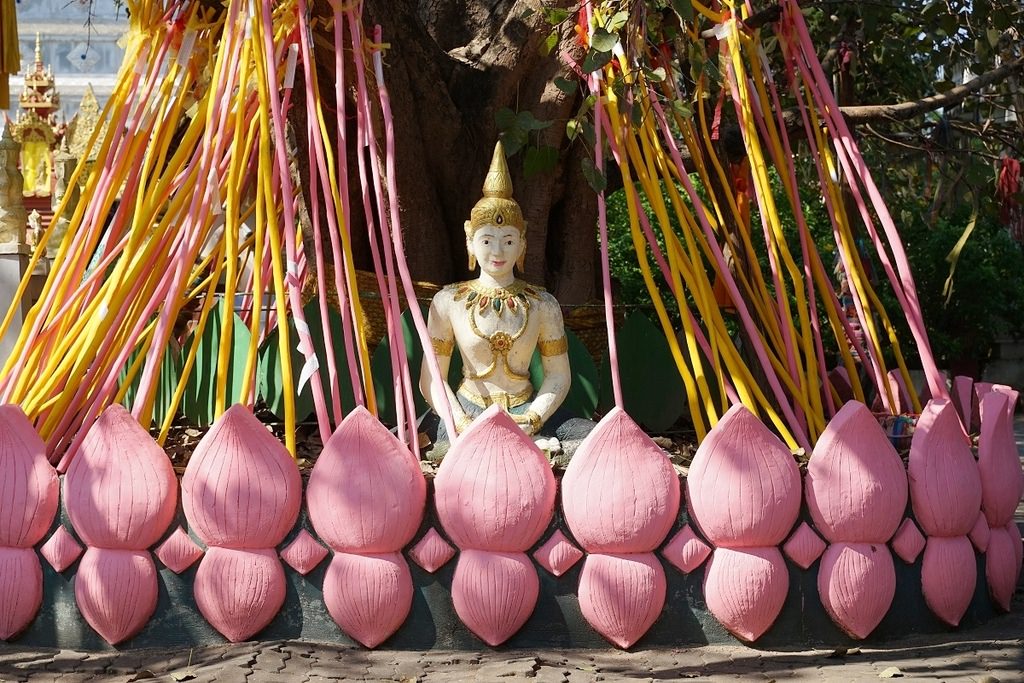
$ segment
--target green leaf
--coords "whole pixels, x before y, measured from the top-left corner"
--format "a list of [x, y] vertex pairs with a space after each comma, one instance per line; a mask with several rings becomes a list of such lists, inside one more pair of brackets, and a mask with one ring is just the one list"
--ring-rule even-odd
[[540, 55], [545, 57], [551, 54], [558, 42], [559, 37], [557, 30], [555, 30], [548, 34], [538, 50]]
[[525, 131], [543, 130], [551, 126], [554, 121], [546, 120], [537, 120], [530, 110], [517, 113], [515, 121], [515, 126]]
[[591, 44], [593, 49], [598, 52], [611, 52], [618, 41], [617, 34], [610, 32], [604, 28], [600, 27], [595, 30], [591, 39]]
[[559, 24], [566, 20], [569, 16], [569, 11], [562, 8], [543, 8], [542, 11], [545, 19], [550, 25], [554, 26]]
[[593, 124], [588, 120], [584, 120], [582, 123], [582, 128], [581, 132], [586, 142], [592, 147], [596, 144], [596, 138]]
[[[587, 349], [574, 332], [566, 330], [571, 377], [570, 390], [561, 407], [576, 417], [592, 419], [597, 408], [599, 396], [599, 385], [600, 381], [597, 366]], [[535, 389], [539, 389], [544, 378], [542, 357], [535, 350], [529, 369], [531, 381]]]
[[603, 172], [595, 166], [594, 161], [589, 157], [584, 157], [581, 164], [583, 173], [587, 181], [594, 191], [598, 193], [602, 192], [606, 189], [607, 183]]
[[495, 123], [499, 131], [506, 131], [516, 124], [516, 114], [511, 108], [506, 107], [499, 110], [495, 113]]
[[692, 21], [695, 15], [693, 7], [690, 0], [672, 0], [672, 8], [682, 21]]
[[539, 173], [550, 171], [556, 167], [558, 159], [558, 150], [550, 146], [543, 146], [535, 147], [531, 146], [526, 149], [526, 154], [524, 164], [524, 169], [525, 177], [529, 178]]
[[626, 11], [619, 11], [612, 16], [607, 23], [606, 28], [609, 32], [618, 32], [627, 22], [630, 14]]
[[[164, 353], [160, 363], [156, 380], [156, 393], [150, 424], [145, 427], [162, 425], [170, 409], [174, 393], [180, 380], [183, 364], [181, 353], [176, 343], [172, 339]], [[145, 360], [142, 364], [131, 385], [127, 390], [123, 402], [126, 407], [133, 408], [143, 373]], [[119, 383], [124, 381], [128, 369], [138, 356], [140, 350], [135, 350], [130, 354], [125, 367], [120, 376]]]
[[566, 135], [569, 140], [574, 140], [579, 135], [580, 131], [580, 122], [576, 119], [569, 119], [566, 123]]
[[[372, 356], [371, 365], [378, 408], [378, 414], [382, 422], [391, 425], [396, 424], [396, 419], [390, 344], [389, 338], [385, 337], [379, 343]], [[407, 309], [401, 316], [401, 328], [410, 370], [412, 383], [417, 388], [415, 392], [415, 408], [418, 417], [428, 410], [428, 405], [418, 390], [420, 376], [423, 360], [423, 351], [412, 320], [411, 312]], [[457, 387], [462, 373], [461, 356], [456, 348], [453, 354], [448, 373], [448, 382], [453, 387]], [[421, 304], [421, 311], [426, 317], [427, 307]]]
[[218, 362], [222, 328], [222, 320], [226, 306], [222, 300], [210, 315], [200, 337], [191, 334], [186, 344], [184, 353], [186, 357], [192, 345], [198, 343], [196, 360], [187, 382], [182, 401], [182, 411], [191, 423], [200, 426], [209, 426], [214, 420], [216, 390], [218, 373], [227, 373], [226, 408], [241, 399], [241, 390], [250, 337], [249, 329], [233, 311], [231, 351], [227, 368], [220, 368]]
[[559, 76], [554, 78], [553, 81], [554, 85], [562, 92], [568, 95], [572, 95], [576, 92], [578, 85], [576, 81]]
[[582, 70], [586, 73], [590, 73], [604, 67], [611, 61], [612, 57], [611, 52], [598, 52], [591, 48], [585, 57], [581, 66]]
[[667, 75], [664, 67], [659, 67], [653, 70], [645, 69], [645, 74], [650, 81], [661, 83], [666, 79]]
[[531, 8], [526, 8], [519, 16], [520, 20], [525, 21], [531, 17], [535, 14], [535, 10]]
[[1002, 34], [1002, 32], [994, 28], [988, 28], [986, 32], [986, 36], [989, 43], [991, 47], [995, 48], [998, 44]]
[[[645, 427], [656, 432], [668, 430], [686, 411], [685, 388], [662, 330], [653, 324], [642, 312], [636, 311], [627, 317], [616, 334], [618, 345], [619, 369], [626, 411]], [[608, 409], [613, 405], [610, 364], [606, 357], [601, 368], [601, 406]]]
[[684, 118], [692, 118], [693, 114], [692, 108], [681, 100], [672, 100], [672, 107], [674, 111]]
[[[284, 418], [284, 399], [286, 388], [283, 384], [279, 343], [280, 327], [271, 331], [260, 350], [259, 361], [259, 391], [270, 411], [280, 418]], [[332, 344], [332, 351], [337, 372], [342, 408], [346, 414], [355, 404], [344, 341], [342, 319], [338, 312], [331, 307], [328, 312]], [[318, 304], [314, 299], [302, 309], [308, 325], [324, 388], [325, 396], [329, 397], [327, 350], [324, 338], [323, 323]], [[312, 380], [306, 383], [301, 392], [296, 392], [296, 386], [288, 388], [295, 397], [296, 420], [302, 421], [311, 415], [315, 409], [312, 393]], [[288, 321], [290, 354], [293, 382], [297, 383], [306, 359], [297, 349], [299, 341], [293, 318], [289, 317]]]
[[515, 127], [501, 134], [501, 138], [505, 149], [506, 156], [513, 156], [525, 146], [528, 142], [528, 132], [517, 127]]

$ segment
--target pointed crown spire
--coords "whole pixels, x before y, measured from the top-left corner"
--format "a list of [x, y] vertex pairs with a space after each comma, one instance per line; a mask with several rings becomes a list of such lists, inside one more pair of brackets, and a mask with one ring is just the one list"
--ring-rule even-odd
[[499, 140], [495, 146], [490, 167], [483, 184], [483, 196], [471, 210], [471, 216], [465, 227], [467, 238], [471, 238], [475, 231], [484, 225], [511, 226], [518, 228], [525, 235], [526, 227], [520, 207], [512, 197], [512, 184], [502, 144]]

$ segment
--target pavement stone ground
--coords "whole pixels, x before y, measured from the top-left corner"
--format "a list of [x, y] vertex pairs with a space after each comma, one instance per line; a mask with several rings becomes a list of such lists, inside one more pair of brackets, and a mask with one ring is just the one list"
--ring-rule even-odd
[[[0, 644], [0, 683], [28, 681], [35, 683], [125, 683], [148, 680], [172, 683], [317, 683], [329, 681], [395, 681], [406, 683], [498, 681], [529, 679], [542, 683], [639, 682], [673, 680], [732, 681], [736, 680], [875, 681], [891, 677], [909, 681], [970, 681], [976, 683], [1024, 682], [1024, 585], [1019, 585], [1010, 613], [963, 631], [911, 636], [898, 641], [843, 650], [817, 649], [768, 650], [737, 644], [629, 651], [590, 649], [443, 651], [366, 650], [346, 645], [300, 641], [271, 641], [184, 648], [89, 652]], [[1024, 416], [1018, 416], [1014, 423], [1018, 446], [1024, 455]], [[1024, 527], [1024, 502], [1015, 518]]]

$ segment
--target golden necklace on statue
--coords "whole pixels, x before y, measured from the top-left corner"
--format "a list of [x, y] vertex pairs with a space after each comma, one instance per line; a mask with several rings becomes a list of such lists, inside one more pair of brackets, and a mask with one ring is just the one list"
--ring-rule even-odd
[[465, 301], [466, 310], [473, 308], [481, 314], [486, 314], [488, 310], [493, 310], [500, 316], [507, 310], [515, 314], [520, 308], [527, 312], [531, 305], [531, 299], [538, 299], [543, 289], [516, 279], [509, 287], [487, 287], [476, 281], [468, 281], [454, 285], [454, 301]]
[[[513, 379], [529, 380], [528, 371], [520, 372], [513, 369], [510, 365], [508, 357], [515, 343], [525, 332], [529, 324], [530, 312], [530, 298], [538, 298], [538, 289], [517, 281], [507, 288], [490, 288], [474, 283], [460, 283], [455, 296], [456, 301], [466, 297], [467, 319], [472, 332], [478, 337], [488, 342], [491, 353], [491, 363], [480, 372], [474, 372], [464, 366], [464, 375], [466, 379], [475, 380], [486, 379], [494, 373], [500, 362], [506, 375]], [[501, 316], [507, 308], [513, 315], [521, 309], [523, 315], [521, 323], [514, 332], [500, 329], [490, 334], [484, 333], [480, 328], [477, 321], [477, 315], [486, 315], [491, 309]]]

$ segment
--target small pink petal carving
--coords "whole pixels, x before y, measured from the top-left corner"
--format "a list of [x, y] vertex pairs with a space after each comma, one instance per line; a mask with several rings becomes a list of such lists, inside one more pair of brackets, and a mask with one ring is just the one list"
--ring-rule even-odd
[[344, 420], [325, 446], [310, 476], [307, 488], [307, 503], [311, 522], [317, 533], [336, 552], [385, 553], [398, 551], [412, 540], [422, 520], [426, 498], [426, 483], [416, 457], [381, 422], [363, 407], [356, 407]]
[[431, 528], [415, 546], [409, 550], [409, 555], [414, 562], [429, 573], [433, 573], [445, 564], [454, 556], [455, 552], [451, 545], [447, 543], [435, 529]]
[[981, 503], [981, 482], [975, 459], [950, 401], [934, 399], [924, 407], [912, 439], [908, 467], [911, 497], [916, 520], [928, 536], [966, 536], [974, 525]]
[[456, 612], [465, 625], [489, 646], [496, 646], [504, 642], [519, 630], [532, 613], [539, 595], [539, 580], [535, 570], [525, 553], [493, 552], [463, 549], [458, 560], [452, 583], [452, 600]]
[[75, 578], [75, 595], [79, 610], [87, 622], [111, 645], [120, 643], [138, 633], [151, 618], [157, 606], [158, 588], [156, 567], [148, 551], [112, 549], [88, 547], [79, 565]]
[[885, 544], [853, 543], [838, 543], [828, 547], [822, 559], [818, 577], [818, 590], [824, 607], [835, 623], [852, 638], [865, 639], [878, 625], [887, 612], [895, 595], [896, 583], [895, 571], [891, 554]]
[[412, 578], [407, 564], [399, 552], [371, 555], [350, 554], [337, 552], [334, 556], [325, 575], [323, 590], [325, 603], [331, 616], [345, 633], [368, 648], [374, 648], [393, 634], [405, 621], [411, 608], [413, 593]]
[[979, 553], [985, 553], [990, 540], [990, 528], [983, 512], [979, 512], [978, 518], [974, 526], [968, 535], [972, 543]]
[[57, 572], [62, 572], [77, 560], [83, 551], [82, 547], [67, 530], [64, 526], [59, 526], [54, 533], [40, 549], [40, 553]]
[[43, 592], [42, 573], [40, 563], [32, 548], [0, 547], [0, 639], [7, 640], [20, 633], [29, 626], [36, 615], [42, 603]]
[[175, 513], [178, 485], [168, 456], [122, 405], [114, 404], [107, 408], [89, 430], [78, 455], [72, 462], [64, 480], [65, 505], [75, 531], [86, 545], [114, 549], [144, 550], [155, 543], [164, 534]]
[[947, 537], [932, 536], [927, 539], [922, 566], [922, 588], [927, 606], [940, 618], [952, 626], [957, 626], [971, 601], [975, 588], [977, 572], [974, 550], [967, 536]]
[[831, 542], [850, 542], [883, 543], [892, 537], [901, 521], [907, 502], [907, 477], [899, 456], [875, 418], [862, 403], [852, 401], [845, 404], [833, 418], [819, 438], [809, 462], [805, 485], [808, 508], [816, 528]]
[[688, 523], [672, 538], [662, 551], [662, 555], [672, 564], [684, 573], [691, 573], [702, 564], [711, 553], [712, 549], [698, 537]]
[[285, 575], [282, 565], [273, 549], [240, 550], [210, 546], [201, 562], [195, 576], [194, 593], [197, 606], [202, 614], [213, 627], [231, 642], [240, 642], [259, 632], [271, 622], [283, 605], [286, 591]]
[[30, 548], [42, 540], [51, 525], [58, 506], [59, 484], [56, 472], [46, 459], [45, 445], [19, 406], [10, 404], [0, 406], [0, 488], [3, 504], [0, 514], [0, 546]]
[[692, 461], [687, 480], [687, 493], [690, 515], [706, 539], [717, 547], [741, 547], [778, 545], [786, 538], [796, 522], [802, 497], [799, 471], [790, 450], [763, 423], [741, 404], [733, 406], [703, 440]]
[[590, 554], [585, 561], [580, 577], [578, 593], [581, 612], [593, 628], [611, 643], [623, 649], [630, 647], [646, 633], [658, 618], [665, 604], [666, 590], [666, 578], [661, 564], [653, 553], [631, 553], [622, 555]]
[[704, 583], [704, 595], [709, 610], [723, 626], [739, 639], [748, 642], [755, 641], [771, 627], [781, 610], [789, 588], [788, 573], [781, 553], [777, 547], [754, 547], [740, 549], [716, 548], [708, 565]]
[[887, 379], [890, 389], [896, 402], [895, 408], [897, 414], [912, 411], [913, 407], [908, 388], [903, 376], [898, 369], [888, 371]]
[[1020, 571], [1020, 564], [1014, 544], [1013, 535], [1019, 539], [1020, 535], [1015, 526], [1012, 534], [1009, 526], [992, 529], [986, 557], [986, 577], [990, 595], [994, 603], [1003, 611], [1010, 612], [1010, 605]]
[[583, 552], [568, 539], [563, 532], [559, 529], [539, 548], [533, 553], [533, 557], [542, 567], [555, 576], [561, 576], [579, 561], [583, 556]]
[[952, 397], [953, 400], [965, 431], [970, 431], [973, 418], [973, 407], [976, 401], [973, 390], [973, 379], [965, 376], [957, 376], [953, 378]]
[[303, 528], [297, 535], [280, 553], [281, 559], [300, 574], [305, 575], [314, 569], [328, 554], [328, 550]]
[[893, 538], [891, 543], [893, 550], [905, 563], [910, 564], [914, 562], [925, 546], [925, 539], [911, 518], [906, 518]]
[[511, 417], [496, 405], [483, 412], [456, 441], [442, 462], [435, 479], [435, 500], [438, 516], [449, 538], [461, 549], [484, 549], [499, 552], [523, 552], [535, 543], [545, 531], [552, 516], [556, 490], [555, 480], [547, 459], [528, 436], [514, 423]]
[[1013, 519], [1014, 513], [1024, 491], [1024, 476], [1013, 430], [1012, 418], [1007, 409], [1008, 397], [1002, 393], [994, 391], [985, 395], [980, 404], [980, 416], [981, 428], [978, 443], [978, 463], [982, 493], [982, 508], [990, 526], [1003, 526]]
[[174, 532], [157, 548], [156, 555], [159, 560], [174, 573], [179, 574], [187, 569], [203, 555], [203, 551], [179, 525]]
[[221, 416], [196, 447], [182, 479], [182, 500], [185, 514], [197, 536], [209, 546], [262, 549], [278, 545], [295, 524], [301, 503], [301, 478], [295, 462], [284, 447], [247, 408], [235, 404]]
[[651, 552], [660, 545], [676, 520], [680, 499], [679, 480], [668, 457], [622, 408], [615, 407], [601, 420], [580, 445], [568, 466], [562, 481], [562, 505], [566, 521], [575, 538], [589, 553], [616, 553]]
[[790, 537], [783, 546], [783, 553], [804, 570], [808, 569], [813, 562], [817, 560], [825, 550], [826, 544], [811, 527], [804, 522], [799, 525], [797, 529]]
[[1017, 404], [1019, 397], [1019, 392], [1008, 385], [996, 384], [991, 388], [995, 392], [1004, 395], [1007, 399], [1006, 408], [1007, 414], [1011, 422], [1016, 411]]

